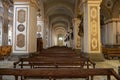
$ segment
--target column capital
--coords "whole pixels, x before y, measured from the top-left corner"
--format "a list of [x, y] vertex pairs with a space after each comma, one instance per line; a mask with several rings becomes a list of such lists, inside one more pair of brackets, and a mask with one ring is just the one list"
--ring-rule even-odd
[[120, 22], [120, 19], [118, 18], [110, 18], [112, 19], [105, 20], [105, 24], [113, 22]]
[[82, 0], [82, 3], [84, 4], [88, 3], [86, 4], [99, 4], [103, 1], [101, 0]]
[[3, 6], [7, 8], [8, 10], [9, 6], [9, 3], [6, 1], [4, 1], [3, 4]]

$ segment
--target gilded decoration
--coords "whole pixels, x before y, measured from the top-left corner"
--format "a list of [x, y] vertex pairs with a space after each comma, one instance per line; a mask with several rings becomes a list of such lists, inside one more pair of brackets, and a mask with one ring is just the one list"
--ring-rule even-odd
[[97, 22], [94, 20], [92, 20], [91, 23], [92, 28], [91, 29], [91, 34], [92, 36], [96, 36], [97, 34], [97, 29], [96, 25], [97, 27]]
[[97, 33], [98, 29], [98, 26], [97, 28], [98, 24], [98, 20], [97, 13], [98, 15], [97, 8], [98, 7], [91, 7], [90, 10], [90, 28], [91, 26], [90, 30], [91, 32], [90, 37], [91, 51], [98, 51], [99, 50], [98, 46], [99, 48], [98, 43], [98, 31]]
[[23, 32], [25, 30], [25, 26], [23, 24], [19, 24], [18, 27], [18, 31]]
[[90, 12], [91, 14], [91, 18], [96, 18], [97, 17], [96, 12], [97, 14], [97, 9], [96, 8], [92, 8]]
[[97, 47], [97, 39], [95, 38], [93, 38], [91, 44], [92, 42], [92, 49], [96, 49]]
[[76, 48], [80, 48], [80, 38], [77, 34], [77, 41]]
[[[80, 48], [80, 36], [77, 34], [76, 35], [77, 39], [76, 40], [76, 48]], [[81, 21], [77, 20], [77, 33], [79, 32], [79, 28], [80, 22]]]
[[18, 13], [18, 22], [22, 23], [25, 22], [25, 11], [23, 10], [19, 10]]
[[23, 34], [18, 34], [17, 37], [17, 46], [21, 48], [25, 46], [25, 35]]

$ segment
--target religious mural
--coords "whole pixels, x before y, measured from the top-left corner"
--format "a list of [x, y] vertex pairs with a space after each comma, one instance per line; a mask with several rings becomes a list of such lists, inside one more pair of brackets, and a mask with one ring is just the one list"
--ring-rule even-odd
[[18, 27], [18, 31], [23, 32], [25, 28], [26, 27], [22, 24], [19, 24]]
[[18, 22], [22, 23], [25, 22], [25, 11], [23, 10], [19, 10], [18, 13]]
[[20, 49], [21, 48], [25, 46], [25, 35], [23, 34], [18, 34], [17, 37], [17, 45]]

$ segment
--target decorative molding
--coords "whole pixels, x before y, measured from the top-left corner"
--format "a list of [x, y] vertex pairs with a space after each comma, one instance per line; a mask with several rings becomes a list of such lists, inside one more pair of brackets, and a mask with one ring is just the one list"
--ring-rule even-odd
[[98, 37], [98, 16], [97, 18], [98, 14], [97, 16], [98, 12], [97, 9], [98, 11], [98, 7], [94, 6], [91, 6], [90, 9], [90, 50], [93, 51], [98, 51], [99, 50]]
[[37, 10], [40, 9], [38, 2], [37, 1], [39, 0], [14, 0], [13, 2], [16, 4], [28, 4], [36, 8]]
[[80, 38], [77, 34], [77, 41], [76, 39], [77, 44], [76, 42], [76, 48], [79, 49], [80, 49]]
[[40, 9], [38, 2], [37, 1], [39, 0], [30, 0], [30, 1], [32, 5], [33, 6], [38, 9]]
[[[14, 42], [15, 42], [14, 46], [14, 50], [15, 52], [22, 51], [27, 51], [27, 35], [28, 29], [27, 31], [28, 21], [27, 23], [28, 19], [28, 7], [22, 6], [24, 7], [21, 7], [15, 6], [14, 10], [15, 8], [15, 17], [14, 15], [15, 24], [14, 22], [15, 28], [15, 32], [14, 36], [15, 38]], [[23, 37], [24, 40], [22, 42], [22, 38], [20, 40], [19, 35], [20, 37]], [[19, 19], [22, 17], [24, 17], [24, 19]], [[21, 34], [25, 36], [21, 36], [20, 35]]]
[[109, 19], [105, 21], [105, 25], [106, 24], [114, 22], [120, 22], [120, 18], [111, 18], [113, 19]]

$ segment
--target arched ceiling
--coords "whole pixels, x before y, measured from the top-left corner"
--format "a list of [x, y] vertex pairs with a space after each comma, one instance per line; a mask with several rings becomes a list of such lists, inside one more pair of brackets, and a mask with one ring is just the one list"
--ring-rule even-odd
[[55, 29], [54, 27], [54, 32], [56, 35], [61, 34], [64, 36], [66, 35], [66, 32], [64, 28], [62, 27], [56, 27]]
[[104, 16], [104, 20], [111, 19], [111, 18], [115, 18], [119, 17], [120, 11], [120, 0], [102, 0], [101, 7], [101, 16], [102, 14]]
[[[52, 29], [53, 28], [62, 27], [67, 31], [68, 28], [66, 27], [71, 27], [72, 23], [72, 19], [74, 18], [75, 14], [75, 9], [76, 7], [75, 6], [77, 1], [80, 1], [78, 0], [41, 0], [43, 1], [45, 18], [48, 18], [49, 19], [49, 23], [52, 25]], [[57, 28], [59, 29], [61, 28]], [[60, 30], [56, 30], [58, 31]], [[60, 31], [61, 33], [61, 30]]]

